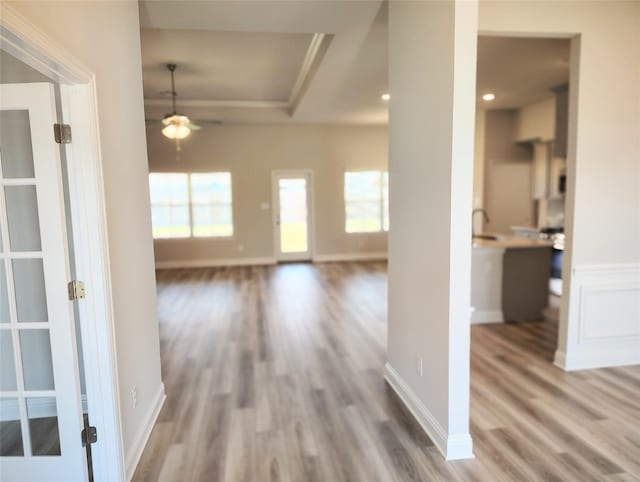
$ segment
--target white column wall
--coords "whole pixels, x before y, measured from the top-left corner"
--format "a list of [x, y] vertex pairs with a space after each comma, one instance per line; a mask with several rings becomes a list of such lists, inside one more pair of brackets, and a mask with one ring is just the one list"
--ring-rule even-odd
[[[387, 379], [448, 459], [472, 457], [471, 440], [468, 430], [469, 406], [469, 348], [471, 221], [474, 135], [477, 4], [473, 2], [416, 2], [392, 1], [389, 6], [390, 102], [389, 140], [390, 216], [393, 220], [389, 237], [389, 325]], [[422, 376], [418, 367], [418, 358], [422, 358]]]

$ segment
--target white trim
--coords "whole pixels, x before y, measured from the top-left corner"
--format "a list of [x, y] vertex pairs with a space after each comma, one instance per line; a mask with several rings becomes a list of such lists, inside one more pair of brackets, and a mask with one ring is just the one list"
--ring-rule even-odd
[[558, 347], [554, 359], [556, 365], [566, 370], [575, 370], [614, 366], [640, 364], [640, 262], [620, 264], [586, 265], [573, 267], [570, 286], [567, 294], [570, 305], [566, 346]]
[[[185, 99], [178, 102], [181, 107], [198, 108], [236, 108], [273, 109], [286, 109], [290, 107], [289, 102], [285, 101], [261, 101], [239, 100], [222, 100], [200, 99]], [[173, 101], [169, 98], [145, 98], [143, 104], [147, 107], [170, 107]]]
[[638, 276], [640, 276], [640, 263], [608, 263], [610, 264], [588, 265], [577, 266], [572, 269], [574, 274], [582, 275], [593, 274], [599, 274], [597, 275], [606, 274], [610, 275], [613, 274], [628, 274]]
[[0, 36], [2, 49], [10, 53], [43, 74], [60, 82], [67, 83], [87, 83], [93, 80], [93, 73], [62, 47], [36, 28], [25, 18], [4, 2], [0, 3]]
[[314, 74], [333, 36], [322, 33], [315, 33], [310, 43], [304, 59], [288, 100], [288, 107], [290, 110], [290, 115], [293, 115], [312, 80]]
[[471, 324], [501, 323], [504, 322], [504, 318], [502, 310], [482, 310], [474, 309], [471, 315]]
[[389, 363], [385, 363], [385, 379], [433, 442], [447, 460], [456, 460], [474, 458], [472, 447], [472, 440], [469, 433], [459, 434], [448, 434], [420, 399], [393, 368]]
[[154, 401], [149, 411], [146, 416], [145, 421], [138, 433], [135, 437], [126, 458], [126, 481], [132, 480], [133, 476], [149, 438], [166, 399], [165, 388], [163, 383], [161, 383], [156, 394]]
[[230, 258], [208, 259], [179, 260], [163, 261], [156, 261], [155, 265], [156, 269], [170, 269], [189, 268], [212, 267], [237, 266], [264, 265], [272, 265], [276, 264], [276, 259], [273, 257], [257, 257], [255, 258]]
[[117, 369], [115, 327], [111, 282], [109, 251], [102, 163], [97, 115], [97, 95], [94, 79], [87, 85], [61, 86], [62, 108], [65, 120], [73, 125], [73, 143], [65, 145], [68, 167], [69, 191], [75, 254], [76, 276], [91, 288], [90, 295], [78, 303], [80, 319], [87, 395], [91, 422], [97, 427], [100, 434], [99, 442], [92, 448], [92, 465], [96, 482], [122, 481], [124, 477], [124, 454], [121, 421], [118, 373]]
[[354, 253], [346, 253], [324, 254], [320, 254], [314, 255], [312, 261], [315, 263], [350, 261], [381, 260], [385, 260], [389, 257], [387, 252], [358, 252]]
[[[314, 177], [313, 170], [307, 169], [291, 169], [289, 170], [273, 170], [271, 175], [272, 185], [272, 220], [274, 257], [278, 262], [295, 261], [310, 261], [313, 259], [315, 250], [315, 200]], [[307, 251], [300, 253], [282, 253], [279, 248], [280, 244], [280, 231], [278, 221], [280, 208], [279, 189], [279, 185], [278, 180], [287, 178], [305, 178], [307, 182], [306, 188], [307, 200]]]
[[636, 344], [638, 346], [620, 350], [613, 351], [606, 348], [601, 350], [595, 349], [575, 353], [569, 357], [564, 351], [556, 350], [553, 364], [566, 371], [573, 371], [609, 367], [635, 365], [640, 364], [640, 344]]

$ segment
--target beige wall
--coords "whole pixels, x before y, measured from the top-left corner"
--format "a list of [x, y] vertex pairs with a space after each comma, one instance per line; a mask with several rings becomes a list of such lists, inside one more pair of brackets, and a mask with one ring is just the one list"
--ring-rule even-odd
[[510, 226], [533, 226], [536, 221], [534, 215], [534, 203], [531, 192], [532, 183], [531, 172], [532, 151], [530, 146], [514, 143], [514, 134], [516, 127], [517, 111], [511, 110], [495, 110], [486, 112], [485, 121], [485, 131], [484, 154], [485, 163], [484, 180], [484, 207], [487, 211], [491, 221], [485, 224], [485, 230], [489, 232], [511, 234]]
[[387, 233], [347, 234], [344, 229], [343, 179], [345, 170], [387, 170], [387, 126], [365, 127], [338, 125], [235, 125], [205, 126], [184, 141], [180, 161], [176, 161], [174, 144], [160, 133], [160, 125], [148, 124], [147, 133], [150, 171], [167, 172], [230, 171], [232, 176], [234, 228], [233, 238], [155, 240], [156, 261], [161, 264], [204, 264], [218, 260], [266, 259], [274, 257], [272, 211], [261, 209], [261, 203], [271, 203], [271, 174], [273, 170], [308, 169], [313, 171], [315, 220], [315, 255], [378, 253], [387, 253]]
[[[147, 160], [145, 137], [138, 9], [138, 2], [10, 2], [12, 7], [95, 73], [99, 130], [107, 217], [110, 266], [119, 384], [121, 422], [126, 464], [130, 469], [135, 462], [137, 445], [144, 441], [145, 426], [162, 387], [160, 365], [155, 284], [149, 202]], [[131, 390], [137, 388], [137, 408], [131, 404]]]

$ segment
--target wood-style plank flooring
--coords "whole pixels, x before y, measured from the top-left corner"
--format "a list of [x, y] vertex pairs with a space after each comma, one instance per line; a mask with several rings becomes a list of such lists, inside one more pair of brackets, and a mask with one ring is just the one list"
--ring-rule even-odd
[[162, 365], [167, 399], [134, 477], [134, 481], [243, 481], [248, 482], [305, 481], [556, 480], [640, 480], [640, 366], [565, 373], [551, 364], [558, 326], [553, 321], [476, 326], [472, 328], [472, 373], [471, 428], [476, 459], [448, 463], [405, 411], [383, 380], [386, 339], [386, 263], [372, 263], [291, 264], [274, 267], [247, 267], [158, 271], [158, 288]]

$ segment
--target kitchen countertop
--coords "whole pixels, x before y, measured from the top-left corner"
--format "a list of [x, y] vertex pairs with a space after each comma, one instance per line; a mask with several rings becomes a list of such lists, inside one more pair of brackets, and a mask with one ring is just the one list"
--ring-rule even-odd
[[553, 241], [549, 240], [533, 239], [521, 237], [507, 236], [501, 236], [496, 240], [491, 240], [478, 238], [474, 238], [472, 244], [473, 248], [503, 248], [507, 249], [530, 248], [549, 248], [553, 247]]

